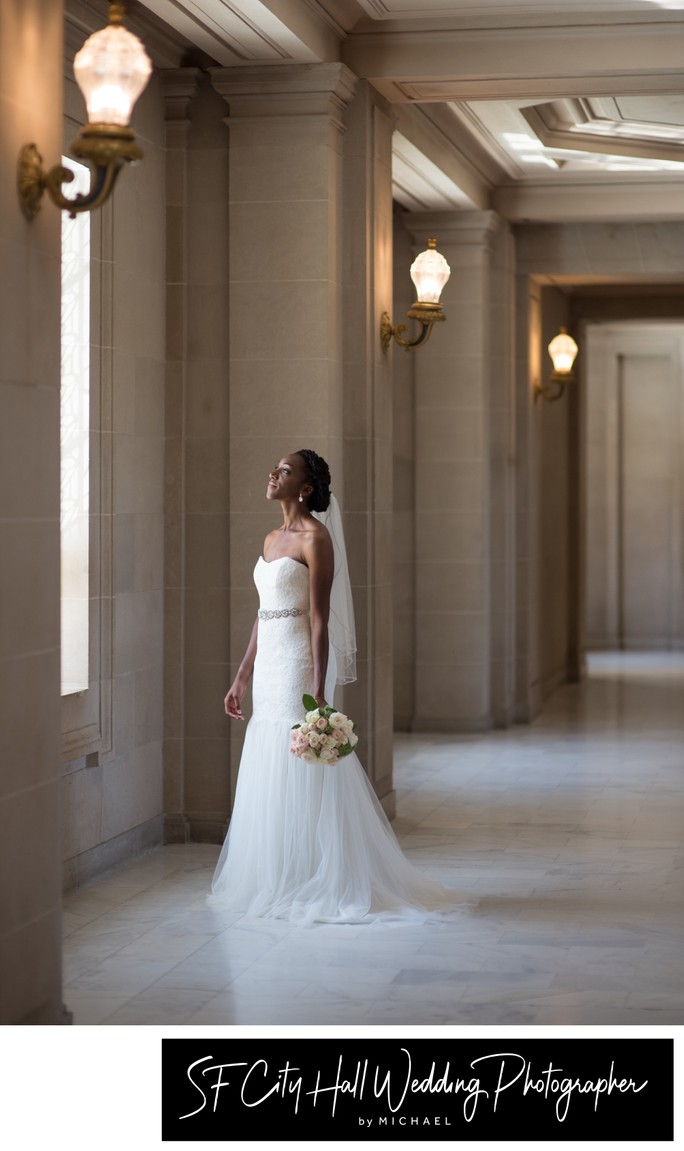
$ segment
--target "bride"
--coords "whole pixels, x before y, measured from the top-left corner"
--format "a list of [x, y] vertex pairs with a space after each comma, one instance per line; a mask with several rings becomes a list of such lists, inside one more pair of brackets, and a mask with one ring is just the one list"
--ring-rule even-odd
[[324, 459], [308, 448], [283, 457], [269, 474], [266, 497], [281, 504], [283, 525], [268, 534], [254, 572], [260, 605], [245, 655], [223, 704], [228, 717], [244, 721], [242, 703], [253, 673], [252, 716], [246, 730], [232, 817], [214, 875], [208, 903], [250, 916], [283, 918], [300, 925], [418, 919], [455, 905], [457, 897], [410, 864], [401, 850], [387, 818], [355, 752], [333, 764], [307, 762], [290, 753], [290, 728], [304, 719], [303, 694], [312, 695], [320, 708], [333, 700], [334, 686], [355, 679], [354, 618], [339, 509], [330, 491], [330, 472]]

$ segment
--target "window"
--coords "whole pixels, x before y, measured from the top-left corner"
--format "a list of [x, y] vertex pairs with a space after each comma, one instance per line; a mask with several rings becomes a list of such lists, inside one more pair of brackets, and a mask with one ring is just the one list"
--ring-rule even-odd
[[[62, 217], [61, 389], [61, 665], [62, 696], [86, 690], [89, 682], [89, 553], [90, 327], [90, 213], [84, 212], [71, 219], [65, 211]], [[64, 156], [61, 163], [76, 173], [68, 194], [89, 191], [90, 169]]]

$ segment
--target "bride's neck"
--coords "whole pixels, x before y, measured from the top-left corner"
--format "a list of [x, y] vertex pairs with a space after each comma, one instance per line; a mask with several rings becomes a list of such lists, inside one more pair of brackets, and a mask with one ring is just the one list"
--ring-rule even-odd
[[282, 505], [284, 523], [280, 530], [284, 532], [300, 530], [306, 527], [307, 523], [312, 517], [298, 501], [292, 506]]

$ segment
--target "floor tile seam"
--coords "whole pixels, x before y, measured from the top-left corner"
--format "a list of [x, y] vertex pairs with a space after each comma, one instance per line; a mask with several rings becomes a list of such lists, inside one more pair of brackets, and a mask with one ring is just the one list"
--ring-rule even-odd
[[184, 1004], [188, 1004], [190, 1009], [194, 1007], [203, 1006], [210, 997], [214, 994], [212, 990], [204, 988], [174, 989], [171, 995], [168, 989], [157, 989], [157, 984], [151, 984], [132, 995], [121, 1007], [128, 1009], [136, 1006], [149, 1008], [154, 1006], [152, 1000], [159, 1006], [168, 1002], [169, 998], [175, 998], [175, 1003], [178, 1008], [182, 1008]]
[[[107, 969], [110, 959], [116, 960], [120, 967], [127, 968], [129, 976], [133, 974], [132, 968], [139, 965], [157, 966], [166, 963], [166, 960], [153, 960], [136, 957], [118, 957], [114, 954], [88, 968], [73, 980], [65, 985], [66, 992], [78, 985], [79, 981], [100, 974], [106, 977], [108, 973]], [[170, 965], [156, 972], [150, 982], [154, 982], [160, 977], [176, 967], [179, 963], [175, 962]], [[119, 970], [119, 979], [121, 973]]]
[[[137, 955], [133, 954], [121, 954], [121, 952], [113, 952], [110, 958], [122, 961], [130, 960], [132, 963], [138, 960], [146, 962], [149, 957], [144, 954]], [[211, 941], [213, 937], [209, 936], [205, 938], [205, 942], [195, 947], [190, 951], [184, 953], [178, 957], [178, 964], [191, 960], [207, 943]], [[158, 950], [154, 953], [159, 954]], [[135, 945], [126, 945], [130, 947]]]
[[[128, 904], [140, 898], [141, 895], [155, 885], [146, 886], [142, 891], [130, 897], [125, 900], [112, 902], [106, 909], [102, 910], [96, 915], [91, 916], [86, 922], [84, 926], [92, 924], [107, 915], [119, 911]], [[73, 909], [69, 907], [69, 897], [67, 896], [64, 902], [64, 907], [70, 914], [74, 914]], [[98, 882], [94, 879], [93, 884]]]
[[[115, 926], [111, 931], [98, 931], [93, 934], [92, 929], [93, 924], [100, 921], [96, 920], [91, 924], [87, 925], [66, 937], [64, 943], [66, 948], [67, 942], [72, 946], [82, 941], [73, 939], [75, 935], [82, 931], [92, 940], [105, 940], [108, 935], [113, 935], [123, 931], [130, 931], [135, 930], [135, 925], [140, 923], [141, 921], [133, 919], [128, 919], [129, 927], [124, 924]], [[137, 935], [136, 938], [148, 933], [150, 924], [148, 922]]]

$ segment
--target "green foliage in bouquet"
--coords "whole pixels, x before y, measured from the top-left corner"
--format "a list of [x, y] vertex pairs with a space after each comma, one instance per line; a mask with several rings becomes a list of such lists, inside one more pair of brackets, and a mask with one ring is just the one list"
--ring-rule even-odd
[[318, 762], [333, 765], [353, 751], [358, 739], [355, 733], [355, 725], [352, 720], [329, 705], [319, 708], [315, 699], [311, 695], [305, 694], [302, 699], [306, 714], [303, 723], [293, 725], [290, 748], [291, 752], [307, 762]]

